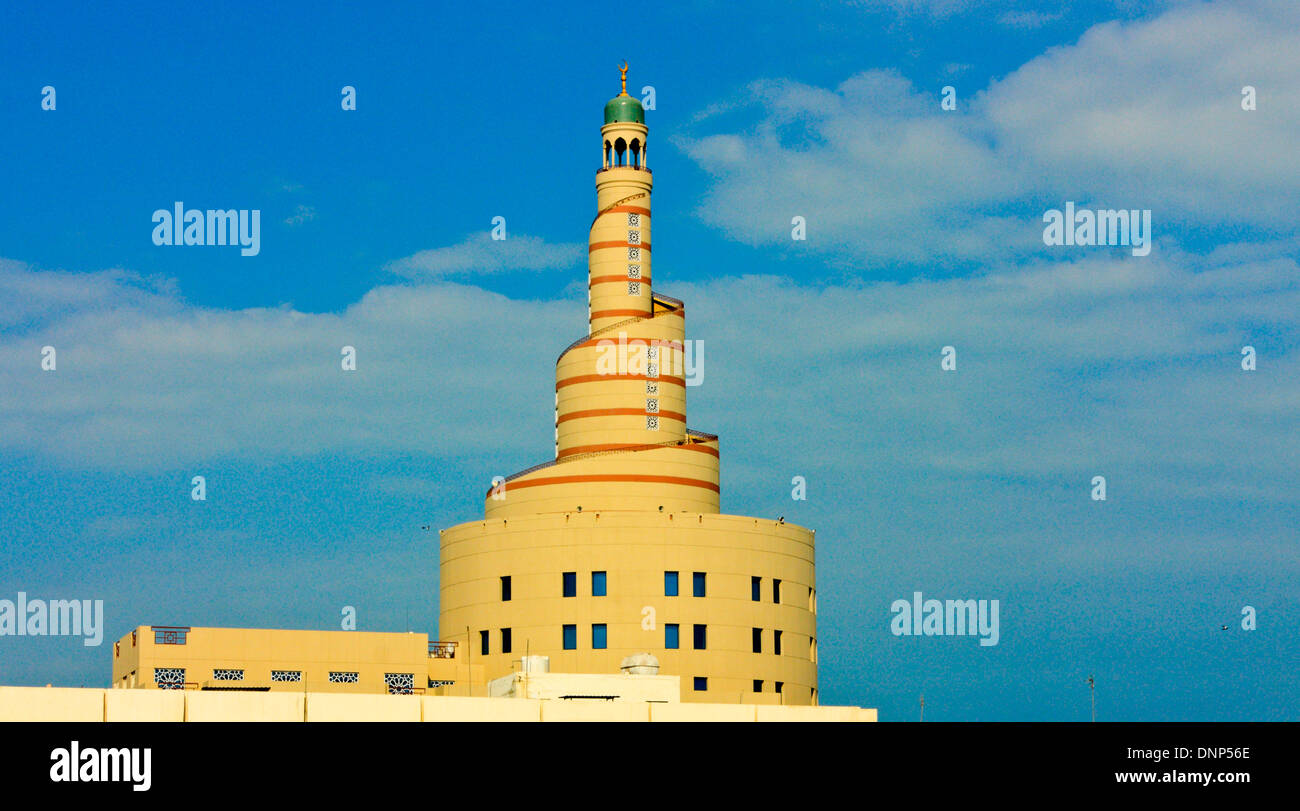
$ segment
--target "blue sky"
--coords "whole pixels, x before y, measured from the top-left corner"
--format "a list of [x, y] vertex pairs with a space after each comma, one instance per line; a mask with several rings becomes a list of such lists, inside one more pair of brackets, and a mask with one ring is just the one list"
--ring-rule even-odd
[[[1294, 206], [1300, 193], [1300, 15], [1288, 2], [888, 2], [646, 6], [625, 22], [601, 5], [392, 6], [365, 10], [327, 3], [207, 10], [141, 5], [133, 12], [45, 3], [8, 8], [0, 44], [0, 594], [105, 599], [109, 639], [140, 623], [335, 628], [340, 605], [356, 605], [361, 629], [437, 631], [436, 528], [481, 516], [485, 484], [552, 453], [553, 357], [584, 329], [585, 230], [593, 210], [602, 104], [618, 91], [616, 64], [629, 60], [629, 89], [654, 86], [648, 163], [655, 171], [655, 288], [688, 301], [690, 335], [706, 344], [705, 384], [690, 391], [691, 425], [722, 435], [724, 512], [777, 516], [817, 529], [822, 701], [880, 707], [882, 719], [912, 719], [921, 692], [932, 719], [1086, 719], [1088, 673], [1097, 675], [1099, 716], [1112, 719], [1295, 719], [1298, 713], [1300, 310]], [[64, 638], [1, 638], [0, 684], [105, 684], [109, 651]], [[151, 214], [179, 200], [196, 207], [261, 209], [261, 251], [153, 245]], [[890, 604], [919, 590], [931, 597], [1000, 600], [1001, 641], [890, 635]], [[1044, 246], [1042, 214], [1064, 206], [1151, 209], [1155, 249]], [[338, 346], [358, 346], [358, 372], [338, 374]], [[189, 499], [189, 478], [207, 476], [208, 501]], [[58, 371], [39, 371], [43, 345], [57, 347]], [[507, 241], [486, 239], [494, 216], [507, 218]], [[939, 370], [944, 345], [957, 347], [957, 372]], [[1107, 501], [1089, 498], [1092, 476], [1107, 476]], [[790, 500], [794, 475], [808, 478], [808, 501]], [[340, 110], [342, 86], [357, 87], [357, 111]], [[1258, 631], [1239, 629], [1243, 606], [1258, 610]], [[789, 239], [794, 215], [807, 219], [807, 241]], [[956, 88], [957, 111], [940, 109], [942, 86]], [[1257, 110], [1241, 109], [1244, 85], [1257, 88]], [[56, 87], [56, 110], [41, 110], [43, 86]], [[1240, 368], [1245, 345], [1258, 352], [1257, 370]]]

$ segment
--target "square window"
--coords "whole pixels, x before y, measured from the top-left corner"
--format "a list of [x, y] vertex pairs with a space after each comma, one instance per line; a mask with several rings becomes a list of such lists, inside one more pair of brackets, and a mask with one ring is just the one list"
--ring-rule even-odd
[[703, 572], [693, 572], [693, 593], [695, 597], [706, 597], [706, 574]]
[[640, 282], [628, 282], [627, 289], [629, 296], [635, 296], [640, 294]]
[[703, 624], [695, 624], [693, 627], [693, 647], [697, 650], [703, 650], [707, 649], [707, 626]]
[[761, 693], [763, 688], [763, 680], [754, 679], [753, 682], [753, 692], [757, 693]]
[[754, 653], [762, 653], [762, 628], [752, 628], [752, 649]]
[[707, 691], [707, 677], [694, 677], [694, 691]]
[[653, 430], [657, 431], [659, 428], [657, 416], [646, 416], [646, 430]]
[[757, 576], [751, 578], [751, 597], [752, 601], [761, 601], [761, 577], [755, 577]]
[[666, 571], [664, 574], [664, 592], [665, 596], [678, 596], [678, 571]]
[[504, 628], [500, 630], [501, 640], [501, 653], [512, 653], [512, 630], [509, 628]]
[[489, 655], [490, 647], [490, 642], [489, 631], [483, 629], [480, 633], [480, 641], [481, 655], [485, 656]]
[[501, 601], [510, 601], [512, 596], [511, 587], [511, 576], [503, 576], [500, 578], [501, 588]]
[[636, 247], [628, 247], [628, 260], [640, 260], [640, 249]]
[[657, 414], [659, 411], [659, 402], [657, 398], [647, 398], [645, 402], [645, 411], [649, 414]]
[[640, 245], [640, 235], [639, 230], [629, 230], [627, 233], [627, 242], [631, 245]]
[[679, 649], [679, 625], [674, 623], [665, 625], [665, 649]]
[[640, 223], [640, 213], [628, 213], [627, 218], [627, 223], [629, 227], [639, 227]]
[[646, 394], [650, 395], [654, 395], [658, 393], [658, 383], [651, 381], [646, 381]]
[[641, 267], [637, 264], [628, 264], [628, 279], [641, 279]]
[[566, 572], [562, 574], [562, 589], [563, 597], [576, 597], [576, 572]]
[[592, 596], [606, 596], [606, 572], [602, 571], [592, 572]]
[[779, 604], [781, 601], [781, 580], [777, 579], [774, 579], [773, 584], [773, 602]]
[[606, 624], [592, 624], [592, 649], [605, 649], [607, 646], [607, 628]]
[[774, 655], [781, 655], [782, 651], [782, 631], [778, 630], [774, 630]]
[[576, 625], [572, 624], [563, 625], [562, 632], [564, 650], [576, 650]]

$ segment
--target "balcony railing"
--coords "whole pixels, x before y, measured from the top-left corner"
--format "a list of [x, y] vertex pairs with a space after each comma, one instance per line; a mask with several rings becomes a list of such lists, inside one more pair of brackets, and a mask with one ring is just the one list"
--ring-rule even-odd
[[429, 643], [428, 651], [431, 658], [446, 659], [454, 659], [456, 655], [456, 651], [458, 643], [454, 641], [434, 641]]

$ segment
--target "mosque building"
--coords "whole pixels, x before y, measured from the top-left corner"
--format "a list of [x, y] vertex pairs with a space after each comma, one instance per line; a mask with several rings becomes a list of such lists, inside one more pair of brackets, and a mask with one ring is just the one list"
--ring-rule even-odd
[[494, 482], [484, 495], [484, 516], [440, 532], [440, 640], [413, 633], [139, 626], [114, 643], [112, 686], [101, 697], [46, 699], [52, 688], [0, 687], [0, 719], [69, 717], [69, 706], [111, 720], [403, 718], [407, 720], [875, 720], [875, 710], [818, 706], [814, 532], [779, 520], [720, 513], [719, 437], [687, 426], [687, 397], [691, 358], [685, 303], [652, 289], [652, 177], [644, 106], [627, 92], [625, 66], [622, 92], [605, 104], [588, 257], [588, 331], [560, 351], [555, 368], [555, 458]]

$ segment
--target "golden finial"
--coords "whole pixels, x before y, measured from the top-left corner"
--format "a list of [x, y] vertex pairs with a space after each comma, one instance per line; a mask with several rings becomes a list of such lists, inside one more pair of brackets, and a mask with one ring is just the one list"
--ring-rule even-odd
[[624, 65], [619, 68], [621, 75], [622, 88], [621, 91], [620, 96], [627, 96], [626, 87], [626, 74], [628, 69], [628, 65], [625, 59]]

